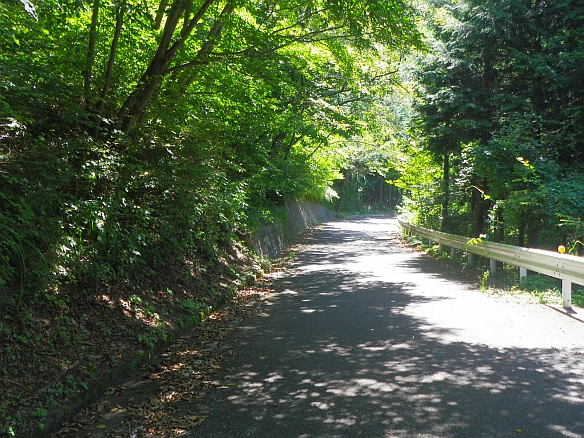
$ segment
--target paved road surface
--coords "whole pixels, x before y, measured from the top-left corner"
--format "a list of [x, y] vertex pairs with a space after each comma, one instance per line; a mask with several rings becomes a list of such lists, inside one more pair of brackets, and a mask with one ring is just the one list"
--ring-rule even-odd
[[443, 268], [397, 244], [395, 219], [371, 217], [330, 223], [312, 235], [297, 254], [292, 269], [274, 283], [275, 293], [264, 306], [262, 315], [248, 319], [236, 331], [236, 356], [217, 377], [224, 384], [207, 390], [203, 398], [181, 405], [179, 409], [205, 417], [203, 424], [181, 436], [205, 438], [264, 437], [268, 438], [381, 437], [403, 438], [424, 437], [584, 437], [584, 324], [541, 305], [508, 302], [483, 295], [469, 283], [449, 279]]
[[539, 305], [509, 304], [485, 296], [468, 285], [453, 281], [433, 269], [437, 266], [398, 246], [388, 233], [396, 233], [395, 220], [370, 218], [327, 224], [297, 256], [294, 270], [275, 284], [278, 293], [266, 311], [270, 316], [253, 320], [241, 329], [243, 338], [228, 381], [235, 385], [215, 392], [197, 403], [197, 410], [207, 420], [190, 434], [194, 437], [510, 437], [584, 437], [584, 324]]

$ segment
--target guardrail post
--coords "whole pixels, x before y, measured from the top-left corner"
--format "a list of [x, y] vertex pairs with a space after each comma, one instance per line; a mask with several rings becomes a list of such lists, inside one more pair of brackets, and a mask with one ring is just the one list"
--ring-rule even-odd
[[497, 261], [494, 259], [489, 259], [490, 271], [490, 275], [495, 276], [496, 276], [497, 272]]
[[562, 255], [560, 264], [559, 256], [550, 251], [526, 248], [485, 241], [486, 242], [477, 241], [468, 237], [453, 235], [410, 225], [400, 220], [400, 225], [410, 233], [419, 236], [421, 240], [433, 242], [451, 249], [453, 258], [455, 254], [454, 250], [466, 252], [467, 258], [467, 266], [469, 267], [476, 263], [476, 257], [487, 258], [489, 262], [489, 274], [495, 277], [497, 273], [497, 264], [501, 263], [518, 266], [520, 279], [525, 278], [530, 271], [536, 272], [562, 280], [562, 297], [563, 307], [570, 310], [572, 306], [571, 288], [572, 282], [584, 286], [584, 257], [579, 257], [572, 255]]
[[457, 251], [456, 248], [452, 247], [451, 250], [451, 258], [454, 259], [456, 258]]
[[443, 246], [440, 242], [438, 248], [438, 253], [441, 254], [442, 254], [443, 250]]
[[572, 282], [568, 280], [562, 279], [562, 300], [564, 309], [568, 310], [571, 309], [572, 305], [571, 300], [571, 296]]
[[519, 270], [520, 282], [525, 278], [527, 277], [527, 269], [522, 267], [519, 267]]

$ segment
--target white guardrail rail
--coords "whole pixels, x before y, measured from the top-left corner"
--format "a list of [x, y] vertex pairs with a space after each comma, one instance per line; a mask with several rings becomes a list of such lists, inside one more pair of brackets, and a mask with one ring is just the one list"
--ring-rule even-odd
[[471, 267], [473, 263], [473, 254], [490, 259], [490, 269], [491, 275], [496, 275], [496, 261], [519, 267], [520, 277], [525, 277], [528, 270], [536, 272], [560, 279], [562, 283], [562, 297], [563, 307], [568, 310], [572, 308], [571, 298], [572, 282], [584, 286], [584, 257], [558, 253], [544, 250], [519, 247], [449, 234], [415, 226], [398, 219], [401, 230], [408, 234], [413, 234], [451, 248], [453, 252], [458, 249], [467, 253], [468, 263]]

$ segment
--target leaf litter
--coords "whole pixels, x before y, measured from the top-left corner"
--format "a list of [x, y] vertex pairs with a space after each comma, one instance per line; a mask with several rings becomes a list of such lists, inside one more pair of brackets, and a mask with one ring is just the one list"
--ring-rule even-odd
[[203, 323], [189, 334], [180, 338], [157, 358], [141, 367], [138, 374], [123, 384], [108, 389], [103, 400], [94, 404], [76, 416], [73, 421], [64, 425], [52, 438], [106, 437], [111, 438], [170, 438], [179, 436], [203, 423], [205, 418], [194, 413], [186, 416], [180, 408], [182, 404], [201, 398], [206, 388], [214, 387], [224, 389], [234, 384], [222, 385], [217, 378], [217, 373], [227, 361], [235, 355], [228, 342], [237, 326], [248, 317], [263, 314], [261, 304], [271, 293], [263, 279], [252, 287], [239, 291], [220, 309], [209, 315]]

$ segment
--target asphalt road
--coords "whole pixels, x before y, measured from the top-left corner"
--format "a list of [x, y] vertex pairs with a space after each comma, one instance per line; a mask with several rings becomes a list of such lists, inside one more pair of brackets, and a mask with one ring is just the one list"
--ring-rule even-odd
[[206, 418], [202, 425], [185, 435], [191, 437], [294, 437], [298, 438], [337, 437], [584, 437], [584, 324], [541, 305], [506, 302], [486, 296], [471, 284], [453, 280], [433, 263], [396, 244], [396, 220], [373, 217], [329, 223], [312, 236], [296, 256], [293, 269], [273, 284], [276, 290], [263, 315], [247, 321], [239, 330], [237, 354], [222, 377], [225, 385], [212, 390], [190, 408]]
[[[333, 222], [310, 234], [295, 256], [293, 266], [272, 282], [273, 293], [262, 303], [258, 315], [244, 320], [217, 346], [235, 351], [232, 359], [223, 364], [214, 382], [195, 398], [173, 404], [173, 416], [203, 418], [202, 424], [177, 436], [193, 438], [279, 437], [294, 438], [376, 437], [396, 438], [433, 437], [552, 437], [584, 438], [584, 324], [542, 305], [521, 303], [486, 296], [453, 272], [399, 244], [396, 220], [380, 216]], [[126, 400], [111, 400], [107, 409], [116, 406], [105, 420], [96, 420], [90, 432], [85, 431], [74, 436], [105, 437], [112, 421], [121, 421], [128, 403], [136, 403], [137, 395], [127, 391]], [[156, 392], [143, 380], [133, 385], [147, 397]], [[117, 436], [139, 437], [137, 429], [131, 433]], [[183, 371], [189, 360], [180, 359]]]

